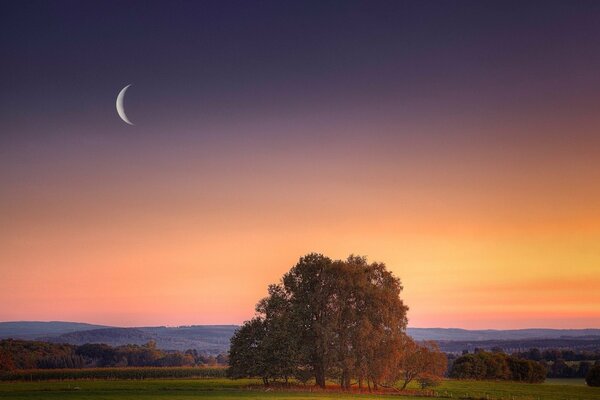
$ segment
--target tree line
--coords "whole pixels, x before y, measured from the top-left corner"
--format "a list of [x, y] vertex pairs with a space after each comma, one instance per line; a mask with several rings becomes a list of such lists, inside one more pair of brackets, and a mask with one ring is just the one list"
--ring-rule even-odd
[[596, 365], [600, 367], [600, 352], [596, 350], [589, 350], [577, 351], [569, 349], [549, 349], [541, 351], [535, 347], [527, 351], [513, 353], [514, 356], [521, 358], [540, 362], [548, 371], [547, 378], [585, 378], [592, 367]]
[[[600, 368], [600, 353], [592, 350], [576, 351], [565, 349], [549, 349], [542, 351], [536, 348], [513, 353], [508, 357], [501, 348], [494, 348], [489, 351], [479, 348], [475, 348], [474, 354], [496, 354], [501, 353], [510, 359], [516, 359], [533, 361], [541, 365], [546, 372], [546, 378], [586, 378], [589, 372], [595, 367]], [[467, 362], [474, 365], [473, 356], [468, 356], [469, 351], [464, 349], [461, 357], [454, 354], [447, 354], [450, 367], [449, 376], [454, 377], [460, 377], [461, 374], [471, 379], [514, 379], [513, 374], [503, 374], [504, 378], [496, 376], [490, 378], [485, 376], [482, 372], [484, 368], [470, 366], [468, 370], [476, 371], [473, 376], [466, 374], [462, 371], [454, 371], [454, 364], [459, 360], [458, 366], [462, 362]]]
[[5, 371], [25, 369], [52, 369], [102, 367], [150, 367], [171, 367], [203, 365], [214, 366], [227, 364], [228, 358], [226, 354], [215, 356], [203, 354], [191, 349], [184, 352], [162, 350], [157, 348], [155, 342], [151, 341], [143, 345], [126, 345], [113, 347], [105, 344], [88, 344], [80, 345], [60, 344], [36, 341], [5, 339], [0, 341], [0, 371]]
[[543, 361], [542, 363], [546, 365], [548, 372], [548, 378], [585, 378], [593, 366], [600, 366], [600, 361], [585, 361], [573, 362], [567, 363], [564, 359], [559, 359], [553, 362], [547, 362]]
[[580, 351], [568, 349], [547, 349], [542, 351], [537, 348], [532, 348], [527, 351], [513, 353], [517, 356], [534, 361], [547, 361], [551, 362], [559, 360], [570, 361], [600, 361], [600, 350], [584, 350]]
[[509, 380], [533, 383], [541, 383], [546, 379], [547, 371], [545, 366], [538, 362], [521, 358], [516, 356], [508, 355], [502, 352], [490, 352], [481, 350], [474, 353], [470, 353], [464, 354], [453, 361], [449, 374], [450, 377], [458, 379], [493, 380]]
[[446, 357], [433, 342], [418, 344], [405, 334], [407, 307], [400, 298], [402, 283], [381, 263], [368, 263], [365, 257], [351, 256], [344, 260], [333, 260], [323, 255], [312, 253], [303, 257], [282, 278], [280, 282], [269, 286], [268, 296], [257, 303], [255, 317], [241, 326], [231, 339], [228, 375], [233, 378], [261, 377], [266, 386], [273, 381], [293, 378], [305, 383], [312, 379], [319, 387], [325, 387], [327, 380], [336, 380], [344, 390], [353, 386], [377, 390], [379, 386], [392, 387], [400, 380], [402, 388], [415, 379], [423, 386], [435, 384], [446, 371]]

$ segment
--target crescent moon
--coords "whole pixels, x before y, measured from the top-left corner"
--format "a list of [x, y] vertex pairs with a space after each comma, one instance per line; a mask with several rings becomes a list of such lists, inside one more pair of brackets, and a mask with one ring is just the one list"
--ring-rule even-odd
[[119, 117], [126, 123], [130, 125], [134, 125], [128, 118], [125, 112], [124, 105], [124, 100], [125, 94], [127, 90], [130, 86], [132, 86], [130, 83], [129, 85], [125, 86], [119, 93], [116, 100], [116, 107]]

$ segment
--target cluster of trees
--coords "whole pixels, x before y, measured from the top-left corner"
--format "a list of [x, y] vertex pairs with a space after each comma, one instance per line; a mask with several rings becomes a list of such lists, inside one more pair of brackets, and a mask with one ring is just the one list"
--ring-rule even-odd
[[502, 352], [496, 352], [478, 351], [471, 354], [465, 354], [456, 359], [453, 363], [449, 374], [451, 378], [464, 379], [489, 380], [510, 380], [533, 383], [539, 383], [545, 380], [547, 372], [545, 366], [538, 362], [508, 355]]
[[594, 364], [600, 366], [600, 361], [595, 361], [595, 364], [591, 361], [569, 362], [568, 364], [564, 359], [559, 359], [553, 362], [549, 362], [541, 361], [547, 368], [549, 378], [585, 378], [594, 365]]
[[20, 340], [6, 339], [0, 341], [0, 370], [29, 369], [40, 368], [52, 364], [60, 365], [65, 368], [80, 368], [83, 364], [83, 359], [75, 354], [74, 347], [66, 344], [55, 344], [43, 342]]
[[268, 296], [256, 305], [257, 317], [243, 324], [231, 339], [228, 375], [233, 378], [261, 377], [266, 385], [273, 380], [287, 380], [292, 377], [303, 382], [314, 379], [318, 386], [325, 387], [327, 379], [337, 380], [343, 389], [349, 389], [354, 383], [360, 388], [366, 387], [376, 389], [380, 386], [390, 386], [401, 380], [405, 385], [417, 379], [424, 386], [434, 384], [446, 371], [446, 358], [433, 343], [417, 344], [405, 334], [407, 308], [400, 298], [402, 287], [400, 281], [390, 273], [382, 263], [368, 263], [364, 257], [351, 256], [344, 260], [333, 260], [320, 254], [305, 255], [284, 277], [279, 284], [269, 285]]
[[[556, 338], [536, 338], [514, 339], [488, 339], [474, 342], [473, 340], [449, 340], [440, 342], [441, 350], [451, 354], [460, 354], [461, 351], [466, 352], [473, 351], [479, 348], [489, 351], [494, 351], [499, 350], [508, 354], [523, 353], [531, 353], [531, 357], [536, 357], [535, 361], [539, 361], [542, 359], [549, 361], [560, 358], [570, 361], [593, 360], [600, 359], [600, 335], [597, 336], [592, 335], [588, 336], [572, 337], [563, 336]], [[539, 335], [544, 335], [544, 332], [540, 332]], [[525, 355], [524, 358], [530, 358]]]
[[208, 355], [201, 352], [199, 352], [195, 349], [188, 349], [183, 353], [190, 356], [194, 359], [194, 365], [201, 366], [224, 366], [228, 365], [229, 361], [229, 356], [225, 353], [221, 353], [216, 356], [212, 355]]
[[521, 358], [539, 362], [546, 367], [548, 373], [547, 378], [585, 378], [590, 370], [595, 365], [600, 365], [600, 352], [596, 351], [576, 351], [568, 349], [548, 349], [541, 351], [535, 347], [527, 351], [519, 352], [512, 354], [515, 356]]
[[553, 362], [558, 360], [571, 361], [600, 361], [600, 351], [588, 351], [590, 350], [579, 351], [567, 349], [547, 349], [542, 351], [537, 348], [531, 348], [530, 350], [521, 352], [513, 353], [518, 357], [535, 361], [544, 361]]
[[129, 345], [113, 347], [105, 344], [85, 344], [80, 346], [65, 344], [59, 344], [36, 341], [6, 339], [0, 341], [0, 370], [34, 369], [38, 368], [45, 369], [68, 368], [103, 367], [148, 366], [167, 366], [171, 367], [182, 366], [227, 364], [227, 355], [220, 355], [216, 357], [200, 354], [195, 350], [189, 350], [185, 352], [171, 351], [165, 351], [157, 348], [155, 342], [151, 341], [144, 345]]

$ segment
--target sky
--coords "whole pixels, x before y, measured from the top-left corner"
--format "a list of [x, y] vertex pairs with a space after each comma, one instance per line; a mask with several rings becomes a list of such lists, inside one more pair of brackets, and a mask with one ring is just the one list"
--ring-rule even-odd
[[[593, 1], [460, 1], [293, 1], [7, 1], [0, 2], [0, 320], [65, 320], [124, 326], [209, 324], [237, 324], [254, 316], [254, 304], [307, 252], [320, 252], [337, 259], [356, 253], [386, 264], [402, 281], [410, 326], [480, 328], [600, 328], [600, 3]], [[114, 109], [118, 92], [129, 83], [124, 109], [134, 126], [125, 124]]]

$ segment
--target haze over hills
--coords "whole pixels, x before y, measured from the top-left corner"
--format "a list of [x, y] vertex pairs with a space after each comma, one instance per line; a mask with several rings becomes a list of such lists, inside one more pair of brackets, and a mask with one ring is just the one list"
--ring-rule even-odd
[[11, 321], [9, 322], [0, 322], [0, 338], [9, 338], [32, 339], [47, 336], [55, 336], [71, 332], [75, 332], [98, 329], [105, 328], [109, 326], [75, 322], [51, 321], [46, 322], [42, 321]]
[[144, 344], [153, 339], [159, 348], [167, 350], [181, 350], [194, 349], [209, 354], [217, 354], [225, 352], [229, 349], [229, 341], [238, 325], [205, 325], [170, 327], [115, 327], [59, 321], [43, 322], [20, 321], [18, 322], [0, 322], [0, 339], [11, 338], [16, 339], [39, 340], [57, 343], [66, 343], [78, 345], [89, 343], [103, 343], [115, 346], [130, 344]]
[[[79, 345], [87, 343], [103, 343], [115, 346], [129, 344], [144, 344], [151, 340], [156, 341], [158, 348], [183, 351], [191, 348], [209, 354], [218, 354], [228, 351], [229, 341], [238, 325], [199, 325], [172, 327], [114, 327], [81, 323], [53, 321], [49, 322], [27, 321], [19, 322], [0, 322], [0, 339], [7, 338], [36, 340]], [[533, 347], [572, 347], [579, 348], [600, 347], [600, 329], [528, 329], [506, 330], [471, 330], [452, 328], [407, 328], [408, 334], [417, 340], [438, 340], [442, 349], [451, 352], [458, 352], [465, 349], [500, 347], [506, 349], [519, 349]]]
[[79, 345], [89, 343], [104, 343], [114, 346], [130, 344], [142, 345], [151, 340], [155, 341], [159, 349], [184, 351], [188, 349], [195, 349], [204, 353], [217, 355], [228, 351], [231, 336], [239, 326], [233, 325], [201, 325], [199, 326], [167, 327], [112, 328], [107, 328], [67, 333], [56, 336], [43, 338], [48, 341], [58, 343], [66, 343]]

